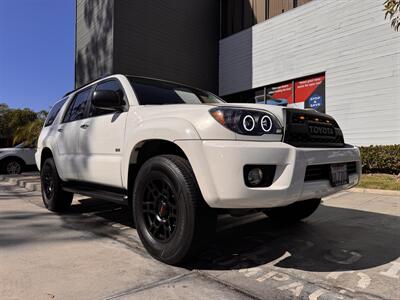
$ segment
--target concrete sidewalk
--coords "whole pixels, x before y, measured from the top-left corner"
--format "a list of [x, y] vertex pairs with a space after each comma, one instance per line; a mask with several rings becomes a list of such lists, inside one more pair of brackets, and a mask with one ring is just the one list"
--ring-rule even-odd
[[10, 183], [2, 182], [0, 188], [0, 299], [105, 299], [128, 298], [137, 298], [136, 294], [141, 295], [146, 294], [150, 295], [161, 288], [163, 299], [168, 293], [182, 299], [193, 299], [194, 295], [202, 300], [216, 297], [220, 299], [243, 299], [244, 295], [195, 271], [173, 267], [160, 263], [149, 256], [135, 238], [130, 243], [129, 247], [119, 241], [85, 230], [80, 230], [73, 225], [74, 214], [68, 217], [59, 216], [47, 211], [41, 206], [39, 193], [27, 191]]
[[131, 225], [128, 211], [124, 208], [96, 199], [75, 196], [71, 212], [64, 215], [57, 215], [44, 210], [39, 191], [32, 192], [20, 187], [21, 180], [8, 178], [0, 183], [0, 299], [151, 299], [160, 297], [168, 299], [326, 299], [400, 299], [400, 216], [400, 197], [366, 193], [343, 192], [327, 199], [314, 215], [300, 224], [285, 227], [273, 225], [262, 213], [242, 218], [220, 217], [217, 238], [208, 248], [189, 264], [181, 268], [168, 266], [152, 259], [143, 248], [135, 230]]
[[0, 182], [3, 181], [25, 188], [28, 191], [40, 191], [41, 189], [40, 179], [39, 174], [38, 172], [27, 172], [17, 175], [0, 175]]

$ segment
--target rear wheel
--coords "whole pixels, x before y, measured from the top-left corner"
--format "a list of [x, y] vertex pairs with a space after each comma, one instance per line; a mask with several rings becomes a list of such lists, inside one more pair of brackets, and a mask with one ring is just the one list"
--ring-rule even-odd
[[73, 193], [67, 192], [62, 190], [61, 183], [53, 158], [47, 158], [43, 164], [41, 171], [42, 198], [45, 206], [48, 209], [55, 212], [64, 212], [68, 210], [71, 205], [73, 197]]
[[24, 165], [22, 161], [18, 160], [19, 159], [9, 158], [11, 159], [6, 159], [3, 163], [3, 164], [2, 168], [4, 173], [11, 175], [16, 174], [20, 174], [23, 170]]
[[321, 199], [310, 199], [308, 200], [296, 202], [290, 205], [284, 207], [280, 207], [265, 209], [264, 212], [266, 215], [274, 221], [281, 223], [293, 223], [299, 221], [308, 217], [313, 213], [314, 213], [321, 203]]
[[206, 242], [215, 230], [216, 222], [216, 213], [206, 205], [203, 199], [192, 170], [188, 161], [178, 156], [170, 155], [162, 155], [150, 159], [144, 163], [137, 175], [133, 195], [133, 207], [137, 230], [143, 244], [149, 253], [157, 259], [169, 264], [180, 264], [195, 254]]

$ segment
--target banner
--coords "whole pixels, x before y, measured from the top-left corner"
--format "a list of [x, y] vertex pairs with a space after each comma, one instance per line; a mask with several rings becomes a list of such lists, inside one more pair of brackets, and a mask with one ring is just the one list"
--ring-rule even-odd
[[297, 80], [295, 82], [295, 102], [297, 107], [301, 107], [303, 103], [303, 108], [311, 108], [321, 112], [325, 113], [325, 75], [319, 75], [317, 76], [309, 77], [305, 79]]
[[271, 102], [277, 102], [276, 104], [280, 103], [281, 104], [286, 103], [284, 104], [289, 104], [293, 103], [293, 83], [291, 82], [287, 82], [289, 83], [285, 83], [266, 87], [266, 98], [267, 96], [266, 102], [269, 104], [275, 104], [273, 103], [268, 103]]

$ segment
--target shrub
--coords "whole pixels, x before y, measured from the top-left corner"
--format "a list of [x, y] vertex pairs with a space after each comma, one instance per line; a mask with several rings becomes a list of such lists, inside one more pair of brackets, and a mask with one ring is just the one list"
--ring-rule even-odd
[[362, 173], [375, 173], [400, 174], [400, 144], [398, 145], [370, 146], [366, 147], [360, 147], [361, 156], [362, 164]]

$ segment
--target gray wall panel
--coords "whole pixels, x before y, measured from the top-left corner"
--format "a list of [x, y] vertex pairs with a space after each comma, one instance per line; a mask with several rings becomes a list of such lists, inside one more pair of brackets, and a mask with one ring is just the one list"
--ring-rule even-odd
[[106, 74], [113, 72], [113, 32], [114, 0], [76, 0], [76, 40], [75, 63], [75, 87], [79, 87], [86, 83]]
[[146, 1], [115, 0], [114, 72], [154, 77], [181, 82], [217, 92], [218, 82], [218, 70], [219, 8], [218, 0], [174, 0], [164, 1], [160, 0]]

